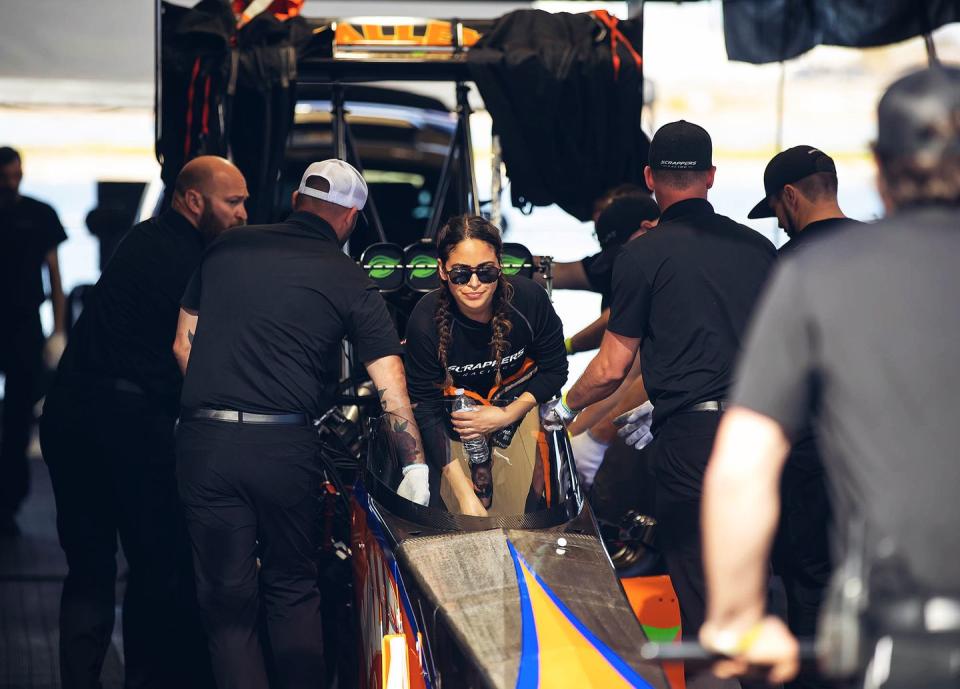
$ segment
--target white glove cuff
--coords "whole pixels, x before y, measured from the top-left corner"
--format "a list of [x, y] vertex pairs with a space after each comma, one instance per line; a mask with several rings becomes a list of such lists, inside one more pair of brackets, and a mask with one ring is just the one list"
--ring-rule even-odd
[[585, 440], [581, 441], [584, 445], [584, 448], [602, 455], [609, 447], [609, 443], [604, 443], [596, 439], [588, 429], [583, 435]]
[[428, 471], [428, 465], [424, 463], [413, 463], [402, 468], [402, 472], [405, 477], [408, 473], [414, 470], [419, 470]]

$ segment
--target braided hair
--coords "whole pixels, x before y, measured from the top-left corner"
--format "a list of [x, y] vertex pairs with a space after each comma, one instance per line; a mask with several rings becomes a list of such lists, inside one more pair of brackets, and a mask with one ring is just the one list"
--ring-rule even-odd
[[[487, 219], [473, 215], [462, 215], [451, 218], [439, 232], [437, 242], [439, 259], [445, 264], [456, 245], [467, 239], [476, 239], [492, 246], [499, 260], [502, 254], [503, 245], [499, 229]], [[512, 325], [509, 318], [510, 306], [513, 295], [513, 287], [501, 272], [495, 292], [493, 308], [491, 348], [491, 355], [496, 363], [495, 385], [499, 385], [501, 381], [501, 360], [506, 353], [508, 338]], [[452, 386], [453, 382], [447, 367], [448, 350], [452, 339], [452, 300], [449, 284], [441, 287], [434, 317], [438, 335], [438, 358], [445, 375], [442, 387], [447, 388]]]

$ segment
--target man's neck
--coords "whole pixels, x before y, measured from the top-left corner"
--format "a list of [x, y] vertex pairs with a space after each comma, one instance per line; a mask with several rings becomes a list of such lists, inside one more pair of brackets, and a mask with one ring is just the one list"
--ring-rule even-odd
[[195, 229], [199, 226], [197, 221], [185, 206], [181, 199], [175, 197], [171, 203], [171, 209], [179, 214], [187, 220]]
[[667, 211], [667, 209], [679, 202], [692, 199], [698, 199], [707, 200], [707, 190], [694, 190], [688, 189], [676, 190], [668, 188], [664, 188], [655, 190], [656, 200], [661, 209], [661, 214]]
[[813, 223], [825, 220], [834, 219], [841, 219], [846, 217], [838, 204], [834, 203], [812, 205], [808, 211], [799, 219], [798, 226], [801, 232]]

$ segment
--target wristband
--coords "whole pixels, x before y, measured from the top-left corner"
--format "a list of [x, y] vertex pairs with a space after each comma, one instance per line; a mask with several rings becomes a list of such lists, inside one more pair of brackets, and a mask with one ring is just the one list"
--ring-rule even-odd
[[729, 630], [718, 631], [708, 642], [711, 648], [722, 655], [734, 658], [740, 656], [749, 651], [761, 634], [765, 621], [761, 619], [744, 632], [739, 634]]
[[573, 348], [572, 337], [569, 337], [564, 340], [565, 351], [567, 355], [571, 355], [575, 353]]
[[566, 402], [567, 396], [564, 392], [559, 401], [559, 411], [565, 423], [568, 423], [576, 417], [578, 412], [575, 411], [568, 406]]

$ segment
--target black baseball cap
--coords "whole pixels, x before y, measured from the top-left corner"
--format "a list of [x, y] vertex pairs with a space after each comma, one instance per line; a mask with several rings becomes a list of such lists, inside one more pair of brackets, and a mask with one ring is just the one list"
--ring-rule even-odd
[[602, 249], [612, 244], [624, 244], [634, 232], [640, 229], [641, 223], [646, 220], [654, 220], [660, 217], [660, 210], [654, 199], [648, 195], [616, 197], [598, 216], [595, 226], [596, 234]]
[[898, 80], [887, 89], [878, 105], [878, 136], [874, 149], [880, 160], [893, 160], [918, 156], [929, 157], [934, 163], [947, 156], [960, 155], [960, 79], [960, 68], [938, 66], [917, 71]]
[[836, 173], [836, 167], [832, 158], [818, 149], [807, 145], [803, 145], [790, 148], [779, 153], [771, 159], [764, 170], [764, 180], [765, 196], [749, 213], [747, 217], [752, 219], [776, 216], [768, 202], [769, 198], [780, 192], [786, 185], [794, 183], [808, 176], [822, 172]]
[[712, 166], [712, 139], [704, 127], [682, 120], [662, 125], [655, 134], [649, 146], [649, 166], [654, 170], [709, 170]]

